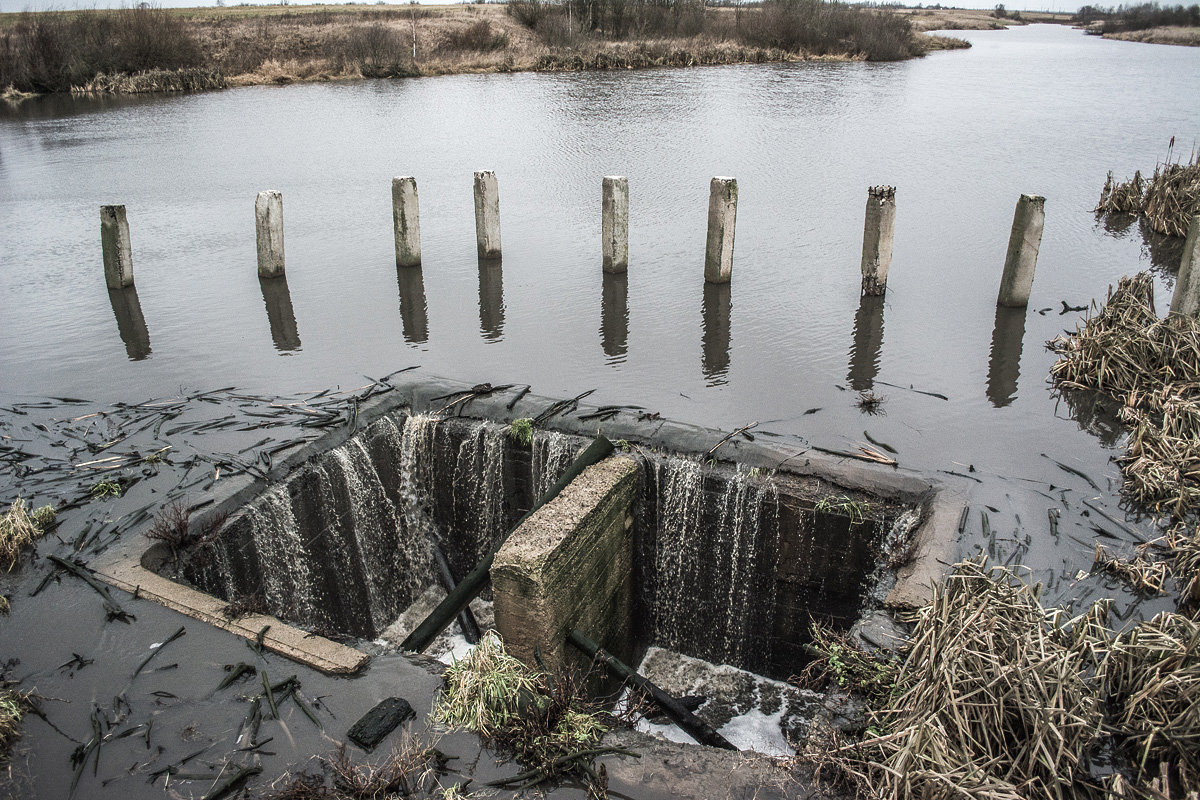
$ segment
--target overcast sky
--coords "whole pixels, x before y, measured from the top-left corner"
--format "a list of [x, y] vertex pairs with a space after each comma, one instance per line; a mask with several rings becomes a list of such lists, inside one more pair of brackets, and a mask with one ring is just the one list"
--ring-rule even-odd
[[[89, 8], [117, 8], [134, 4], [131, 0], [40, 0], [0, 0], [0, 12], [17, 12], [25, 10], [68, 9]], [[1082, 3], [1077, 0], [1036, 0], [1041, 4], [1034, 6], [1025, 6], [1018, 0], [1005, 3], [1010, 9], [1056, 11], [1075, 11]], [[182, 7], [211, 6], [216, 5], [215, 0], [155, 0], [154, 5], [173, 8]], [[996, 0], [955, 0], [954, 6], [964, 8], [993, 8]], [[227, 5], [237, 5], [241, 0], [226, 0]], [[446, 0], [429, 0], [429, 4], [443, 4]], [[1115, 5], [1118, 0], [1111, 2], [1100, 2], [1101, 5]], [[1173, 4], [1177, 0], [1164, 0]], [[296, 5], [303, 5], [306, 3], [292, 3]]]

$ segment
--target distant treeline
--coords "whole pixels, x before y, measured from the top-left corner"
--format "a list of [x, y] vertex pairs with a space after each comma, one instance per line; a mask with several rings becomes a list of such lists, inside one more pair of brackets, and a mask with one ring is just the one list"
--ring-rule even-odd
[[1200, 26], [1200, 5], [1195, 4], [1188, 6], [1163, 6], [1156, 3], [1145, 3], [1131, 6], [1120, 5], [1114, 8], [1088, 5], [1082, 7], [1072, 18], [1073, 22], [1083, 25], [1092, 25], [1099, 22], [1098, 28], [1103, 33], [1113, 33], [1125, 31], [1135, 31], [1167, 26], [1184, 26], [1195, 27]]
[[581, 35], [597, 35], [607, 39], [643, 39], [659, 37], [692, 37], [704, 34], [719, 36], [749, 46], [820, 55], [857, 54], [875, 61], [901, 60], [920, 54], [908, 19], [875, 8], [853, 6], [834, 0], [769, 0], [745, 5], [735, 4], [732, 15], [707, 14], [704, 0], [508, 0], [507, 12], [549, 44], [568, 44], [571, 38]]

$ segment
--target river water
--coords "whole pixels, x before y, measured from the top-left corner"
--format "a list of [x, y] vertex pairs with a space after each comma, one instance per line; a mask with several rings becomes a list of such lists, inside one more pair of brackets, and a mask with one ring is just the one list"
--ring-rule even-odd
[[[1012, 492], [988, 476], [1072, 484], [1043, 453], [1092, 475], [1114, 506], [1113, 432], [1085, 433], [1045, 380], [1053, 357], [1042, 344], [1082, 316], [1058, 311], [1098, 299], [1119, 276], [1155, 266], [1161, 306], [1165, 308], [1179, 247], [1143, 239], [1137, 226], [1102, 225], [1091, 212], [1107, 171], [1151, 170], [1174, 136], [1186, 151], [1200, 129], [1200, 50], [1101, 40], [1065, 27], [1039, 25], [965, 34], [974, 47], [901, 63], [806, 63], [607, 73], [486, 75], [237, 89], [199, 95], [83, 100], [43, 98], [0, 109], [0, 371], [9, 396], [69, 395], [104, 402], [162, 396], [184, 386], [286, 393], [356, 385], [409, 364], [466, 382], [530, 382], [538, 394], [567, 396], [595, 387], [597, 403], [636, 403], [673, 418], [729, 429], [748, 423], [840, 450], [864, 441], [863, 430], [898, 449], [901, 464], [929, 472], [977, 470], [985, 502], [999, 508]], [[1022, 192], [1046, 195], [1047, 222], [1029, 311], [996, 315], [994, 302], [1015, 201]], [[884, 182], [898, 187], [895, 251], [886, 302], [860, 302], [858, 268], [866, 187]], [[737, 176], [741, 190], [733, 283], [727, 288], [705, 287], [702, 276], [708, 182], [713, 175]], [[604, 174], [627, 174], [631, 190], [630, 268], [626, 279], [603, 278], [600, 268], [600, 183]], [[103, 202], [128, 205], [137, 290], [110, 297], [103, 283], [97, 216]], [[255, 268], [253, 197], [267, 187], [284, 192], [287, 281], [259, 283]], [[403, 173], [418, 177], [425, 266], [397, 272], [391, 231], [390, 178]], [[503, 265], [481, 267], [475, 257], [472, 170], [487, 168], [500, 176]], [[864, 388], [883, 396], [882, 415], [866, 417], [853, 402]]]

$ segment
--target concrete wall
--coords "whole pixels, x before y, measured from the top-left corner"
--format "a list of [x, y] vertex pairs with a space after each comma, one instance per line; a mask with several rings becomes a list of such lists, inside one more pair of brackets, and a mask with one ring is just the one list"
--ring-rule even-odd
[[509, 652], [530, 666], [536, 666], [535, 648], [550, 670], [569, 664], [584, 665], [588, 660], [568, 647], [565, 639], [571, 628], [579, 628], [616, 656], [627, 661], [632, 651], [632, 510], [638, 466], [632, 459], [615, 456], [589, 468], [550, 503], [538, 510], [512, 534], [495, 558], [491, 571], [496, 624]]

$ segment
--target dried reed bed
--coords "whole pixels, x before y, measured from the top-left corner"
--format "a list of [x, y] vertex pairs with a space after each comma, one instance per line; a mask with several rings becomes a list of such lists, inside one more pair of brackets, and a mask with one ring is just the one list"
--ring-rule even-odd
[[861, 795], [878, 798], [938, 798], [965, 797], [1004, 800], [1072, 797], [1086, 778], [1085, 755], [1097, 736], [1103, 710], [1086, 677], [1091, 662], [1088, 635], [1073, 636], [1088, 621], [1080, 619], [1067, 626], [1040, 606], [1035, 591], [1003, 569], [987, 569], [981, 560], [961, 562], [935, 591], [931, 604], [919, 611], [906, 657], [895, 673], [894, 690], [885, 704], [870, 711], [870, 729], [879, 735], [829, 751], [819, 747], [809, 749], [808, 756], [847, 775]]
[[[878, 654], [836, 652], [838, 665], [857, 664], [853, 674], [868, 675], [866, 739], [845, 743], [829, 733], [810, 735], [801, 759], [817, 766], [818, 777], [841, 779], [861, 796], [891, 800], [926, 798], [972, 798], [983, 800], [1084, 797], [1193, 798], [1200, 789], [1200, 620], [1169, 612], [1114, 635], [1108, 627], [1110, 601], [1100, 600], [1073, 617], [1063, 609], [1043, 609], [1037, 586], [1029, 586], [1007, 567], [987, 568], [982, 558], [960, 562], [935, 590], [931, 603], [916, 614], [914, 629], [900, 663]], [[1090, 764], [1112, 742], [1123, 759], [1114, 764], [1121, 772], [1103, 788], [1090, 772]], [[880, 691], [879, 675], [887, 674], [890, 690]], [[860, 662], [874, 658], [878, 663], [864, 668]], [[828, 675], [849, 674], [840, 667]]]
[[1200, 212], [1200, 150], [1194, 149], [1186, 161], [1172, 160], [1174, 143], [1172, 139], [1166, 158], [1157, 165], [1151, 179], [1145, 180], [1139, 171], [1128, 182], [1116, 182], [1109, 172], [1095, 211], [1099, 213], [1141, 213], [1154, 231], [1168, 235], [1182, 237], [1186, 236], [1191, 219]]
[[1128, 749], [1136, 774], [1151, 778], [1166, 763], [1180, 788], [1187, 792], [1200, 791], [1200, 622], [1177, 613], [1164, 613], [1115, 637], [1101, 671], [1100, 680], [1113, 713], [1112, 726]]
[[1141, 210], [1142, 200], [1145, 190], [1145, 184], [1140, 171], [1135, 172], [1134, 178], [1126, 182], [1115, 182], [1111, 170], [1107, 176], [1106, 182], [1102, 190], [1100, 199], [1095, 209], [1095, 213], [1137, 213]]
[[1172, 315], [1160, 320], [1154, 310], [1152, 277], [1147, 273], [1122, 278], [1115, 289], [1110, 287], [1105, 307], [1092, 314], [1072, 334], [1060, 336], [1047, 344], [1060, 357], [1050, 370], [1052, 378], [1062, 388], [1104, 391], [1122, 404], [1118, 417], [1130, 430], [1126, 454], [1118, 460], [1123, 473], [1125, 495], [1142, 507], [1182, 518], [1200, 508], [1200, 320], [1182, 315]]

